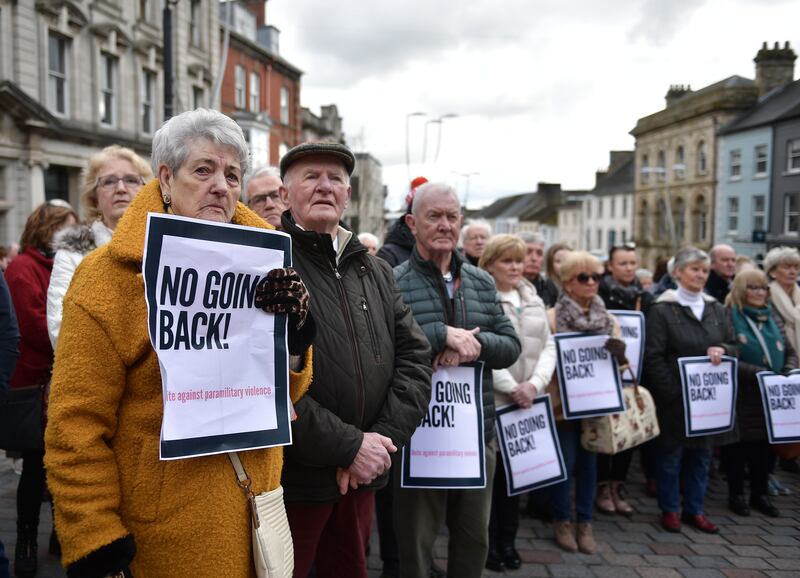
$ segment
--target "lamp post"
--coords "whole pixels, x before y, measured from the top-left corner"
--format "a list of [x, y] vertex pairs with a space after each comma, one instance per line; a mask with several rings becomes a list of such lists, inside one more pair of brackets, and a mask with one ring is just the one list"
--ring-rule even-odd
[[410, 161], [409, 138], [409, 122], [411, 117], [421, 116], [425, 116], [427, 114], [423, 112], [413, 112], [406, 115], [405, 132], [405, 152], [406, 160], [407, 178], [406, 185], [408, 186], [411, 180], [410, 173]]
[[480, 174], [479, 172], [475, 172], [463, 173], [456, 172], [455, 174], [465, 178], [466, 180], [465, 192], [463, 205], [465, 210], [467, 209], [468, 201], [469, 198], [470, 182], [472, 176], [476, 176]]
[[437, 162], [440, 150], [443, 120], [451, 118], [455, 118], [459, 115], [452, 113], [447, 113], [435, 119], [428, 120], [425, 124], [423, 147], [423, 163], [427, 162], [428, 125], [433, 124], [438, 125], [437, 135], [436, 150], [434, 158], [434, 164]]

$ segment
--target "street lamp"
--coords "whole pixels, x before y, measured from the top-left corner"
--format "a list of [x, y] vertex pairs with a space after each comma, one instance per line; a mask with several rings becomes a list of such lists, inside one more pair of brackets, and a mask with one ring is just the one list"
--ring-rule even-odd
[[410, 171], [410, 162], [409, 139], [409, 122], [411, 117], [420, 116], [424, 116], [427, 114], [423, 112], [413, 112], [406, 115], [405, 132], [405, 150], [406, 160], [407, 178], [406, 185], [408, 186], [411, 180]]
[[454, 173], [460, 176], [466, 178], [466, 183], [464, 199], [463, 205], [466, 211], [468, 203], [470, 186], [470, 181], [472, 176], [476, 176], [480, 174], [479, 172], [474, 172], [464, 173], [456, 172]]
[[425, 124], [422, 159], [424, 164], [427, 160], [427, 147], [428, 125], [433, 124], [438, 124], [436, 150], [434, 160], [434, 164], [437, 162], [440, 150], [442, 130], [442, 124], [445, 119], [458, 117], [453, 113], [447, 113], [435, 119], [428, 120]]

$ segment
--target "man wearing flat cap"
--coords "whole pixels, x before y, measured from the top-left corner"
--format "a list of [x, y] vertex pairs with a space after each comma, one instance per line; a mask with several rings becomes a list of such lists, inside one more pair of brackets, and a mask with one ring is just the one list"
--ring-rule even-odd
[[374, 509], [374, 491], [387, 484], [390, 455], [409, 440], [427, 408], [430, 395], [430, 350], [426, 339], [401, 297], [388, 264], [373, 256], [340, 221], [351, 195], [350, 177], [355, 167], [355, 156], [346, 146], [336, 143], [305, 143], [291, 149], [281, 160], [281, 196], [289, 208], [282, 216], [283, 230], [292, 237], [293, 265], [305, 281], [317, 327], [314, 349], [313, 382], [306, 396], [296, 406], [297, 420], [293, 422], [293, 444], [286, 449], [282, 482], [295, 551], [295, 576], [305, 578], [315, 563], [317, 577], [367, 578], [365, 550]]

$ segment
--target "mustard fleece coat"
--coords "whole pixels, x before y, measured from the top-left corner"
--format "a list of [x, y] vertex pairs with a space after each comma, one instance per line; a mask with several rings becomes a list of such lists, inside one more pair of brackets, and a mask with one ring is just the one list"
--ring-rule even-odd
[[[159, 461], [159, 441], [162, 416], [162, 388], [158, 361], [148, 336], [142, 265], [147, 212], [164, 213], [158, 181], [154, 179], [141, 191], [122, 218], [110, 243], [87, 256], [76, 272], [64, 302], [63, 325], [56, 353], [46, 435], [46, 463], [49, 487], [54, 497], [56, 526], [62, 549], [62, 562], [66, 566], [131, 533], [138, 549], [130, 569], [137, 578], [162, 577], [254, 577], [248, 504], [226, 454], [171, 461]], [[239, 453], [258, 493], [279, 487], [284, 451], [280, 447]], [[291, 399], [295, 404], [310, 386], [312, 365], [310, 347], [301, 373], [290, 374]], [[273, 228], [239, 202], [232, 223], [263, 228]]]

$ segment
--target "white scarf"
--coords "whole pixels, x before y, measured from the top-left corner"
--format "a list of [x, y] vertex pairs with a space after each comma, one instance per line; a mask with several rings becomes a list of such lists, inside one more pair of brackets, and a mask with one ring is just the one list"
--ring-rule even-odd
[[692, 311], [698, 320], [702, 320], [702, 316], [704, 311], [705, 303], [701, 292], [692, 292], [683, 287], [680, 283], [678, 286], [676, 296], [678, 303], [684, 306], [688, 306]]
[[795, 285], [791, 296], [787, 295], [784, 289], [775, 281], [770, 283], [770, 296], [772, 301], [785, 324], [785, 329], [787, 337], [796, 351], [800, 340], [800, 289]]

